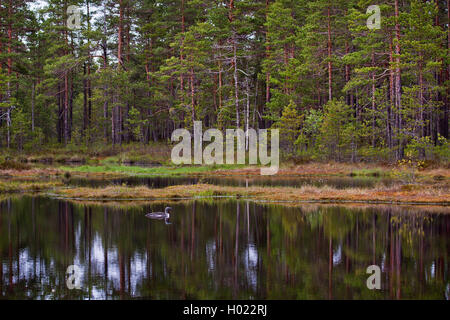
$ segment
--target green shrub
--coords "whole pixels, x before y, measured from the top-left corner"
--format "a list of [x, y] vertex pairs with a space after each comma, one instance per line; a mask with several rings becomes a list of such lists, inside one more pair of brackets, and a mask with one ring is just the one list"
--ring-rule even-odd
[[439, 134], [438, 135], [438, 142], [433, 151], [436, 158], [441, 161], [446, 163], [450, 162], [450, 141], [448, 140], [444, 137]]
[[407, 158], [414, 161], [421, 160], [429, 160], [427, 161], [436, 160], [442, 162], [450, 162], [450, 142], [444, 137], [438, 134], [438, 140], [436, 146], [430, 136], [420, 138], [415, 136], [408, 144], [405, 149], [405, 154]]

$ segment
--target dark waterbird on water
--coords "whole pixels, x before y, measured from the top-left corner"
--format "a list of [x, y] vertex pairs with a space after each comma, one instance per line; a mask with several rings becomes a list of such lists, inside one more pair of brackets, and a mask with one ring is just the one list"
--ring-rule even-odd
[[164, 212], [157, 212], [149, 213], [145, 215], [148, 218], [158, 220], [165, 220], [166, 225], [167, 224], [170, 224], [168, 221], [170, 217], [170, 212], [171, 214], [172, 208], [170, 207], [166, 207]]

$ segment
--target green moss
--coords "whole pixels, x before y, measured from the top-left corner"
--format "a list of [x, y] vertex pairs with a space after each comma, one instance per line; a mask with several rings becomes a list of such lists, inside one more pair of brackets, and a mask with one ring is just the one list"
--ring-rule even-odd
[[231, 165], [209, 166], [176, 166], [170, 167], [166, 166], [156, 167], [143, 167], [133, 166], [111, 165], [103, 165], [97, 166], [83, 165], [85, 166], [73, 167], [67, 167], [63, 166], [58, 169], [68, 172], [93, 173], [111, 173], [129, 175], [150, 176], [161, 175], [159, 176], [168, 175], [175, 175], [198, 174], [212, 171], [220, 169], [236, 169], [243, 168], [243, 165]]

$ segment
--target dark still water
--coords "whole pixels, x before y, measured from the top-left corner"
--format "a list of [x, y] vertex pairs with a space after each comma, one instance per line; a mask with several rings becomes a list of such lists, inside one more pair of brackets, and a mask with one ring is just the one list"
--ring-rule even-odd
[[[447, 208], [358, 207], [306, 206], [299, 207], [265, 206], [253, 203], [230, 201], [172, 203], [173, 213], [169, 223], [144, 218], [145, 213], [163, 210], [164, 203], [126, 209], [99, 205], [86, 206], [42, 198], [23, 197], [0, 202], [0, 299], [125, 299], [136, 298], [159, 299], [445, 299], [450, 293], [450, 214]], [[375, 264], [381, 267], [381, 290], [368, 290], [366, 268]], [[80, 289], [68, 290], [66, 269], [73, 264], [78, 268]]]
[[327, 185], [338, 189], [353, 188], [370, 188], [378, 185], [389, 186], [399, 182], [393, 179], [385, 178], [361, 177], [348, 177], [344, 176], [334, 177], [302, 177], [294, 176], [272, 177], [240, 177], [233, 176], [229, 177], [221, 176], [214, 177], [208, 176], [191, 177], [179, 176], [170, 177], [158, 176], [153, 177], [131, 177], [115, 179], [106, 179], [102, 180], [98, 179], [72, 178], [65, 181], [67, 185], [81, 187], [103, 187], [113, 185], [118, 185], [139, 186], [144, 185], [153, 188], [163, 188], [175, 185], [192, 185], [200, 183], [205, 183], [215, 185], [243, 187], [258, 186], [281, 187], [300, 187], [306, 185], [320, 187]]

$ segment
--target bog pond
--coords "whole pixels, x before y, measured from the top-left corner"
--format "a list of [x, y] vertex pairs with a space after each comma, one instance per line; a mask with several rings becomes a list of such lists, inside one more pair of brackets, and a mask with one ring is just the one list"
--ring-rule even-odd
[[[135, 298], [156, 299], [447, 299], [450, 293], [450, 213], [448, 207], [300, 205], [293, 207], [235, 200], [189, 201], [169, 203], [173, 209], [170, 224], [145, 218], [145, 213], [164, 210], [167, 203], [77, 203], [40, 196], [18, 196], [0, 200], [0, 299], [131, 299]], [[381, 268], [381, 290], [368, 290], [366, 283], [368, 276], [366, 270], [372, 264]], [[67, 269], [72, 265], [77, 267], [77, 280], [81, 289], [69, 289]], [[159, 186], [173, 182], [162, 179]]]

